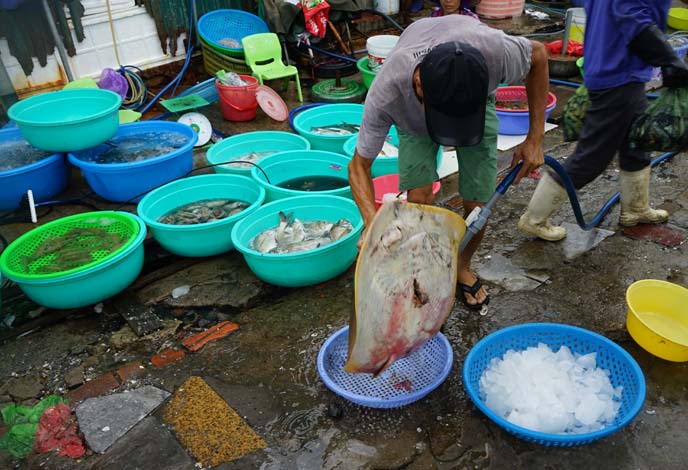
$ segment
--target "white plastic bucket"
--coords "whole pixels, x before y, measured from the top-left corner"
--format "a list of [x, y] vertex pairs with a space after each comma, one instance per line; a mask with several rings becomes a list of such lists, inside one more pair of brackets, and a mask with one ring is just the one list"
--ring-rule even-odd
[[375, 0], [374, 3], [375, 10], [379, 12], [384, 14], [391, 15], [399, 13], [400, 5], [400, 0]]
[[376, 35], [378, 36], [373, 36], [368, 39], [366, 44], [369, 60], [369, 67], [372, 72], [377, 72], [382, 65], [389, 54], [399, 40], [399, 36], [391, 35]]
[[525, 0], [482, 0], [476, 7], [476, 11], [479, 16], [486, 18], [497, 19], [515, 17], [521, 16], [525, 4]]

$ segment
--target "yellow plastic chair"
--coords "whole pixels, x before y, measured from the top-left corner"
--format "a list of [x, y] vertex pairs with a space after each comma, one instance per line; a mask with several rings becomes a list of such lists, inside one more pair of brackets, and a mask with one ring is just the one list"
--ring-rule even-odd
[[261, 33], [243, 37], [242, 42], [246, 62], [252, 70], [253, 76], [257, 78], [261, 85], [264, 80], [271, 80], [281, 78], [295, 77], [299, 101], [303, 102], [302, 94], [297, 67], [286, 65], [282, 62], [282, 52], [279, 40], [277, 35], [273, 33]]

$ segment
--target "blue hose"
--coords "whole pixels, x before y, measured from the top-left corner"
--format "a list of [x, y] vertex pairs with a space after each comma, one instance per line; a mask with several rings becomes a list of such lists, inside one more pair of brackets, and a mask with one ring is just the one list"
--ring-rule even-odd
[[[585, 231], [591, 230], [598, 225], [620, 198], [620, 192], [614, 193], [590, 221], [586, 223], [581, 210], [573, 183], [563, 166], [556, 160], [549, 156], [545, 156], [545, 163], [557, 173], [565, 187], [578, 225]], [[481, 209], [475, 220], [468, 222], [467, 230], [459, 249], [460, 254], [465, 248], [474, 236], [484, 228], [491, 213], [492, 209], [513, 183], [523, 164], [519, 163], [504, 177], [489, 200]], [[675, 156], [679, 152], [667, 152], [652, 160], [651, 164], [652, 168]]]

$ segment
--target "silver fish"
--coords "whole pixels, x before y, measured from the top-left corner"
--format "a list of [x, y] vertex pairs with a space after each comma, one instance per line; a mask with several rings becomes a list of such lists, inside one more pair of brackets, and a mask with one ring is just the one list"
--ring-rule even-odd
[[332, 228], [330, 231], [330, 238], [335, 241], [340, 239], [352, 231], [353, 227], [350, 221], [346, 219], [340, 219]]
[[184, 205], [170, 211], [159, 218], [158, 222], [171, 225], [188, 225], [199, 224], [216, 221], [238, 213], [247, 208], [251, 204], [241, 201], [236, 201], [228, 199], [211, 199], [198, 201]]
[[360, 125], [347, 123], [344, 122], [340, 124], [321, 126], [315, 126], [311, 127], [311, 132], [321, 135], [348, 135], [356, 133], [360, 131]]
[[278, 244], [288, 244], [303, 241], [306, 237], [304, 227], [302, 223], [296, 219], [293, 218], [293, 214], [287, 215], [280, 211], [279, 213], [280, 223], [277, 228], [275, 237]]
[[251, 248], [262, 253], [267, 253], [271, 252], [277, 248], [276, 231], [275, 229], [269, 229], [262, 232], [252, 239], [251, 244]]

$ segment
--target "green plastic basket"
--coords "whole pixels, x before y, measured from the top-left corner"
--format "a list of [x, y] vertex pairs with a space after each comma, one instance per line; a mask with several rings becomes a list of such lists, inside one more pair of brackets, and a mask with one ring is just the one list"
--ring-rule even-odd
[[[115, 257], [133, 243], [140, 230], [139, 226], [135, 219], [114, 211], [103, 211], [83, 213], [58, 219], [29, 231], [12, 242], [0, 256], [0, 269], [8, 277], [14, 279], [31, 280], [50, 279], [68, 275], [89, 269]], [[89, 250], [90, 262], [79, 262], [77, 267], [52, 272], [45, 272], [45, 267], [49, 267], [60, 254], [64, 255], [66, 246], [73, 254], [83, 250]], [[62, 243], [61, 237], [75, 229], [83, 229], [80, 234], [76, 234], [75, 242]], [[40, 247], [46, 251], [43, 255], [35, 256]], [[46, 247], [46, 242], [51, 244]]]

